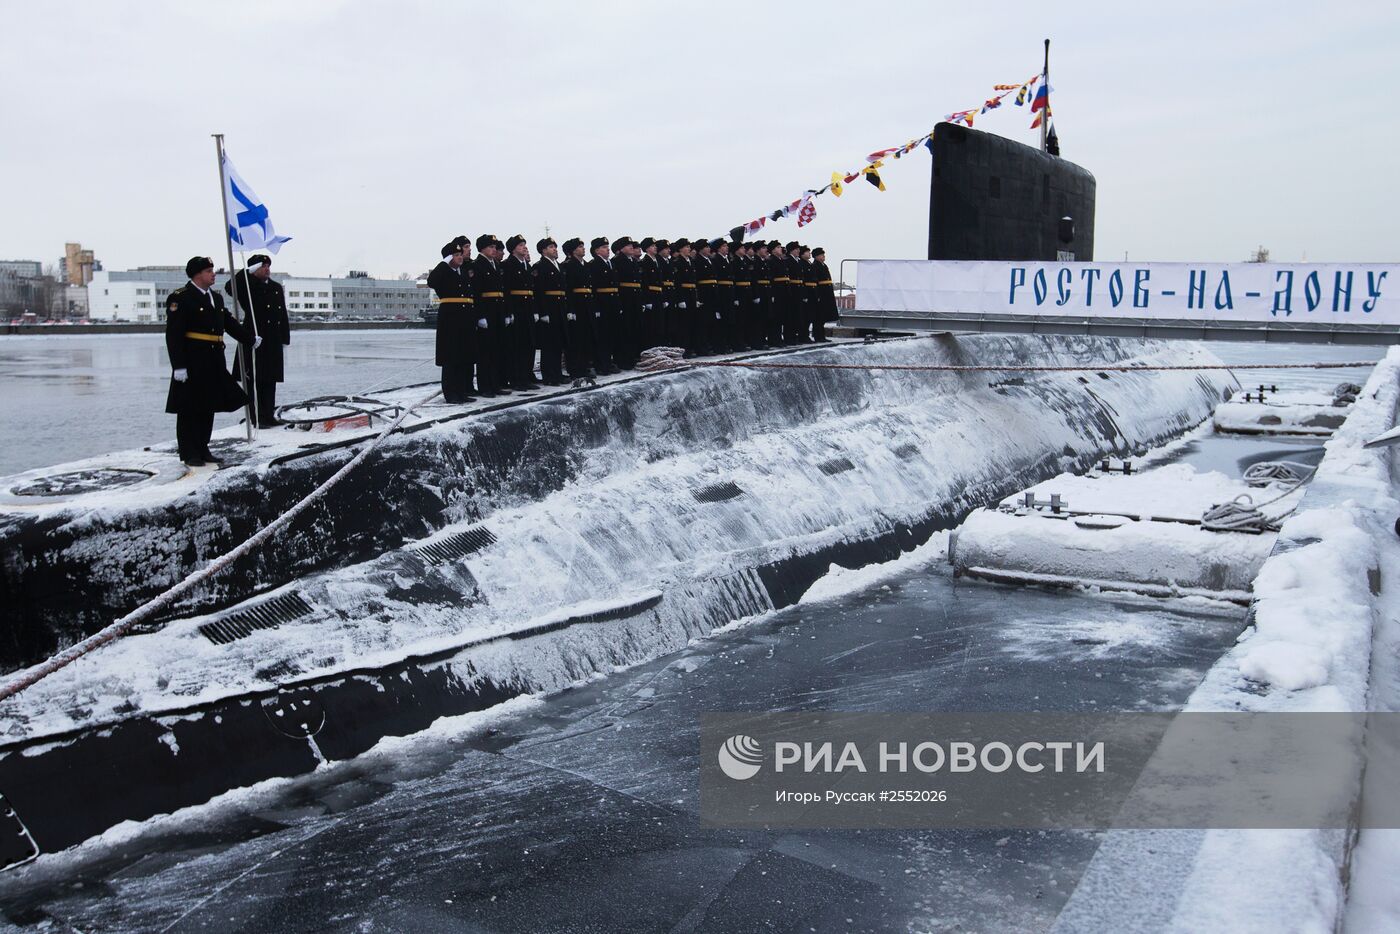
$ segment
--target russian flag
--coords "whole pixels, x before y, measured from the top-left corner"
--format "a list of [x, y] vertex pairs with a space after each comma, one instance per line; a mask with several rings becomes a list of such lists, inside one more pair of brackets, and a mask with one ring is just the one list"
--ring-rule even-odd
[[1040, 110], [1044, 108], [1048, 105], [1048, 94], [1049, 88], [1047, 83], [1042, 82], [1038, 88], [1031, 105], [1032, 112]]

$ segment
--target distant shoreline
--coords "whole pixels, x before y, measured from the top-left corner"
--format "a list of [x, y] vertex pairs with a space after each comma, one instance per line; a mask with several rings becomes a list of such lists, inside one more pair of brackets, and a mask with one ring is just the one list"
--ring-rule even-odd
[[[116, 323], [94, 323], [90, 324], [6, 324], [0, 325], [0, 336], [46, 336], [108, 334], [164, 334], [165, 327], [163, 323], [122, 324]], [[431, 328], [421, 321], [304, 321], [294, 321], [290, 324], [292, 331], [332, 330], [423, 330]]]

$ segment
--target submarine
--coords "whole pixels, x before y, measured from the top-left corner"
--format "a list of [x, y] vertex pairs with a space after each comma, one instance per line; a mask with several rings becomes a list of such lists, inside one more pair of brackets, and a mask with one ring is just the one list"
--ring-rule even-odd
[[[362, 453], [364, 461], [275, 535], [102, 647], [0, 702], [0, 865], [15, 866], [95, 837], [116, 826], [204, 803], [228, 791], [357, 757], [385, 738], [414, 734], [443, 717], [488, 709], [520, 695], [546, 693], [662, 656], [735, 621], [791, 605], [834, 565], [851, 568], [891, 559], [1025, 486], [1114, 457], [1135, 456], [1202, 423], [1239, 385], [1228, 371], [1182, 369], [1220, 363], [1200, 345], [1111, 337], [938, 333], [839, 338], [828, 344], [691, 360], [673, 369], [605, 377], [595, 386], [540, 391], [508, 402], [414, 406], [428, 387], [408, 385], [376, 394], [402, 425], [376, 445], [378, 426], [353, 419], [323, 435], [271, 431], [252, 443], [222, 436], [213, 445], [227, 465], [216, 472], [187, 472], [170, 445], [120, 452], [0, 479], [0, 664], [16, 678], [204, 568], [286, 513]], [[930, 254], [1031, 259], [1072, 249], [1092, 257], [1093, 176], [1053, 156], [944, 123], [936, 131]]]

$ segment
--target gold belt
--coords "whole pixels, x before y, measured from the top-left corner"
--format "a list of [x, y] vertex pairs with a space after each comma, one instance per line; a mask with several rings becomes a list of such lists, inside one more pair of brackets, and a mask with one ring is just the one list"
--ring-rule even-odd
[[608, 294], [616, 293], [620, 290], [615, 287], [600, 287], [593, 290], [595, 293]]
[[712, 280], [698, 280], [698, 285], [718, 285], [718, 280], [710, 279]]
[[214, 334], [210, 333], [189, 331], [184, 333], [184, 337], [199, 340], [223, 344], [223, 338], [221, 334]]
[[697, 286], [693, 283], [682, 283], [681, 286], [683, 288], [693, 289]]
[[748, 281], [736, 281], [734, 284], [741, 287], [751, 287], [752, 283]]
[[808, 282], [804, 284], [808, 287], [816, 287], [821, 284], [817, 282]]
[[509, 295], [517, 297], [533, 297], [535, 293], [533, 290], [510, 290]]
[[446, 298], [440, 299], [440, 304], [456, 303], [465, 304], [474, 304], [474, 299], [470, 297], [450, 297]]
[[664, 280], [664, 287], [675, 287], [676, 284], [674, 280]]
[[566, 296], [566, 292], [561, 290], [547, 290], [542, 293], [547, 296], [560, 297]]
[[478, 293], [478, 298], [483, 298], [487, 299], [494, 298], [504, 298], [504, 293], [499, 291], [492, 292], [484, 292]]
[[664, 290], [661, 286], [648, 285], [647, 288], [649, 291], [660, 292]]
[[571, 290], [574, 294], [582, 294], [591, 295], [593, 290], [589, 287], [576, 287]]
[[728, 286], [732, 287], [734, 284], [734, 280], [718, 280], [717, 284], [719, 285]]
[[757, 284], [763, 286], [770, 285], [772, 280], [757, 280]]
[[832, 280], [823, 280], [813, 284], [829, 286], [833, 284]]
[[634, 288], [641, 288], [641, 283], [625, 282], [618, 283], [621, 287]]
[[778, 278], [771, 281], [775, 284], [786, 284], [791, 282], [793, 280], [783, 277], [785, 278]]

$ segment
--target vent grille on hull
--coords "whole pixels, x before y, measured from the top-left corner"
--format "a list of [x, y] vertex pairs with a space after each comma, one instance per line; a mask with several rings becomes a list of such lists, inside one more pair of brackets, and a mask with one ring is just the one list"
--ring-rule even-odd
[[275, 628], [311, 614], [314, 610], [296, 593], [287, 593], [264, 602], [241, 610], [221, 619], [200, 625], [198, 631], [214, 644], [227, 644], [249, 636], [256, 630]]
[[837, 457], [818, 464], [819, 468], [824, 474], [833, 475], [849, 471], [854, 469], [854, 465], [848, 458], [842, 457]]
[[439, 563], [446, 563], [458, 560], [494, 544], [497, 540], [493, 533], [484, 526], [474, 526], [463, 531], [429, 542], [416, 545], [412, 549]]
[[738, 485], [731, 481], [725, 481], [698, 488], [692, 489], [692, 494], [697, 501], [704, 503], [717, 503], [740, 497], [744, 492]]

